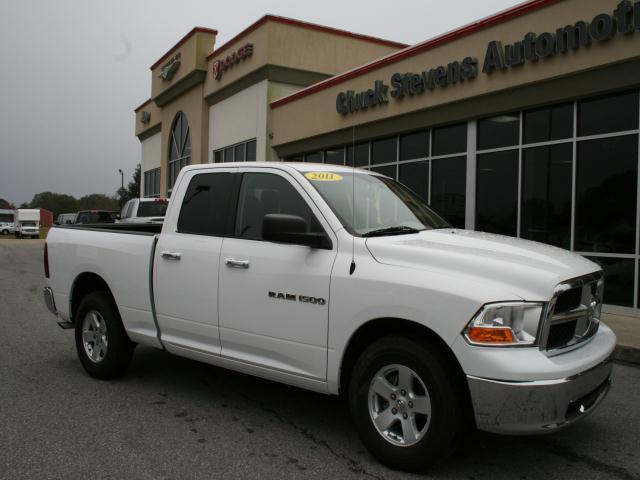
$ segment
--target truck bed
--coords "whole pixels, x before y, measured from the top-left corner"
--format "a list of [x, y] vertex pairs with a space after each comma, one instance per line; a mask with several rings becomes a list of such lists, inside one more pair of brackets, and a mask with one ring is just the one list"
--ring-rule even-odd
[[153, 267], [153, 256], [156, 243], [155, 235], [160, 232], [162, 225], [158, 224], [131, 225], [127, 224], [88, 224], [84, 225], [55, 226], [48, 232], [47, 241], [51, 280], [51, 286], [58, 311], [67, 318], [73, 314], [70, 303], [72, 293], [78, 283], [90, 281], [96, 276], [103, 280], [109, 288], [117, 305], [125, 327], [133, 341], [147, 340], [152, 342], [156, 338], [157, 332], [153, 316], [150, 286]]
[[144, 235], [148, 235], [152, 236], [160, 233], [163, 225], [159, 223], [142, 223], [138, 224], [134, 223], [100, 223], [98, 224], [61, 225], [55, 225], [51, 228], [85, 230], [100, 231], [112, 233], [120, 233]]

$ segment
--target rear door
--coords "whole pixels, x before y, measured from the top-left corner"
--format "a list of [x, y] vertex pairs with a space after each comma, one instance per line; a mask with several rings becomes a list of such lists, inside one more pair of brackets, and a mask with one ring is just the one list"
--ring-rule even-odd
[[233, 218], [232, 214], [236, 176], [234, 168], [209, 170], [194, 170], [186, 173], [173, 193], [178, 198], [182, 198], [181, 204], [174, 208], [166, 222], [156, 248], [154, 276], [154, 293], [157, 317], [162, 336], [162, 342], [207, 353], [220, 354], [220, 339], [218, 327], [218, 273], [220, 253], [224, 236], [229, 232]]
[[[261, 168], [244, 171], [239, 193], [234, 238], [225, 239], [222, 248], [220, 271], [220, 331], [223, 355], [241, 361], [308, 378], [326, 380], [329, 291], [330, 277], [337, 250], [334, 234], [304, 190], [289, 174], [276, 169]], [[262, 221], [265, 215], [272, 213], [295, 215], [306, 219], [308, 232], [326, 232], [333, 241], [333, 250], [316, 249], [305, 246], [270, 242], [262, 240]]]

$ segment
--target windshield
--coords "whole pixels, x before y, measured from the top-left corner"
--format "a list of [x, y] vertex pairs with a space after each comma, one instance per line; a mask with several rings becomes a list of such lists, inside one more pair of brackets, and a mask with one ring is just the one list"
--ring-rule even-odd
[[[388, 178], [362, 173], [309, 172], [304, 175], [325, 200], [350, 233], [360, 236], [370, 236], [374, 234], [392, 234], [411, 233], [420, 230], [449, 227], [448, 223], [432, 210], [415, 194], [399, 183]], [[355, 216], [353, 210], [354, 198], [355, 200]]]
[[137, 217], [164, 217], [167, 209], [168, 203], [160, 201], [155, 201], [151, 202], [140, 202], [137, 213]]

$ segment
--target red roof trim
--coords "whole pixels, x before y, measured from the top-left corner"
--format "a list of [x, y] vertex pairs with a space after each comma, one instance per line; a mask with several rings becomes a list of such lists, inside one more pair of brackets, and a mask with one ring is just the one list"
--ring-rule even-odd
[[170, 56], [173, 51], [185, 43], [193, 34], [198, 33], [209, 33], [217, 36], [218, 30], [201, 27], [195, 27], [190, 31], [183, 37], [170, 49], [158, 60], [150, 67], [151, 71], [159, 65]]
[[152, 101], [152, 98], [150, 98], [143, 103], [138, 106], [138, 107], [134, 109], [134, 112], [137, 112]]
[[280, 23], [318, 31], [326, 33], [334, 34], [388, 46], [398, 48], [404, 48], [408, 46], [407, 44], [356, 33], [330, 27], [289, 18], [275, 15], [267, 14], [216, 49], [206, 59], [211, 60], [237, 41], [255, 30], [268, 21]]
[[292, 94], [275, 101], [269, 105], [274, 109], [303, 97], [307, 96], [368, 72], [399, 61], [403, 59], [482, 30], [563, 0], [531, 0], [525, 3], [520, 4], [491, 16], [446, 33], [442, 35], [391, 54], [341, 74], [331, 77]]

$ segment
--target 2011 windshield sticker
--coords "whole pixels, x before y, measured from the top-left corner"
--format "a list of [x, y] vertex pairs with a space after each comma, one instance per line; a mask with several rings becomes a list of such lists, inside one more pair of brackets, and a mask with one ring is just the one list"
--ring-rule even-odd
[[306, 178], [312, 181], [324, 181], [329, 182], [340, 181], [344, 180], [342, 176], [336, 173], [330, 172], [309, 172], [305, 174]]

